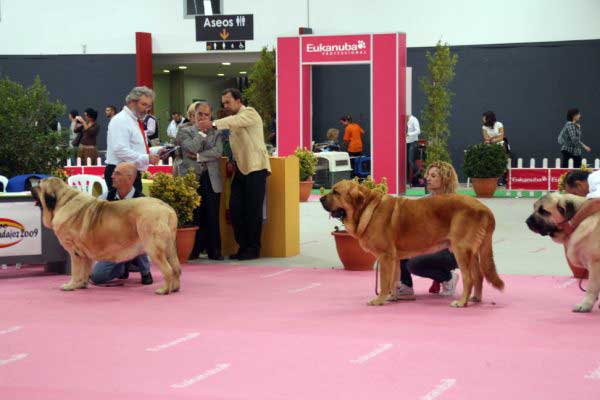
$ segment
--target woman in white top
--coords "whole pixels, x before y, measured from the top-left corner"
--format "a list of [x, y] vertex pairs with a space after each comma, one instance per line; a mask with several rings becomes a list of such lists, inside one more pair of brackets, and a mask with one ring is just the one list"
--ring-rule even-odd
[[496, 115], [492, 111], [488, 111], [483, 113], [482, 120], [483, 121], [482, 132], [484, 143], [495, 143], [503, 145], [504, 143], [504, 128], [502, 123], [496, 120]]

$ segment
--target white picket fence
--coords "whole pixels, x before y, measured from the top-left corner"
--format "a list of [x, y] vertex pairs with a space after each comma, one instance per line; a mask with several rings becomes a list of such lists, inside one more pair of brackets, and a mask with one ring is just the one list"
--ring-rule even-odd
[[[86, 160], [86, 164], [82, 164], [82, 159], [79, 157], [77, 157], [75, 166], [74, 164], [73, 166], [71, 159], [68, 159], [67, 162], [66, 166], [69, 167], [76, 167], [89, 166], [87, 167], [96, 166], [106, 166], [102, 162], [101, 158], [99, 156], [96, 160], [96, 164], [93, 164], [91, 158], [88, 157]], [[161, 159], [157, 165], [162, 166], [166, 165], [171, 166], [173, 165], [173, 158], [169, 157], [166, 164], [162, 159]]]

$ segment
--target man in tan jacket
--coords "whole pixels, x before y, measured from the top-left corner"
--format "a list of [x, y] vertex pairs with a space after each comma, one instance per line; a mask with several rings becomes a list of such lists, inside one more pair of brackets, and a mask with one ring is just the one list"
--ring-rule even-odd
[[231, 187], [230, 205], [231, 217], [236, 241], [239, 246], [239, 252], [229, 257], [233, 259], [248, 260], [259, 258], [260, 254], [262, 225], [262, 212], [266, 186], [266, 178], [271, 172], [269, 159], [263, 135], [263, 123], [261, 118], [254, 108], [246, 107], [242, 104], [240, 91], [234, 88], [224, 90], [222, 94], [223, 107], [233, 115], [213, 121], [203, 121], [198, 123], [199, 129], [204, 130], [212, 128], [230, 131], [230, 145], [237, 168]]

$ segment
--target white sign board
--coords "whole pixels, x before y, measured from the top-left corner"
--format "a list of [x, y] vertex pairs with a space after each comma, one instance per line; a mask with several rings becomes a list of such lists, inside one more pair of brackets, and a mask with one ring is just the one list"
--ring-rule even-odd
[[7, 203], [0, 203], [0, 257], [34, 255], [40, 255], [42, 251], [41, 210], [35, 206], [33, 202], [9, 202]]

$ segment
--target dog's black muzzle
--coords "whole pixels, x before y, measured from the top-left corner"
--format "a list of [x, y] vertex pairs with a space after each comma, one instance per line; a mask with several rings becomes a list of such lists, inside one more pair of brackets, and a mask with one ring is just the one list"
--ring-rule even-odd
[[547, 223], [545, 220], [539, 218], [534, 214], [527, 218], [526, 223], [530, 230], [543, 236], [551, 236], [559, 230], [555, 225]]

